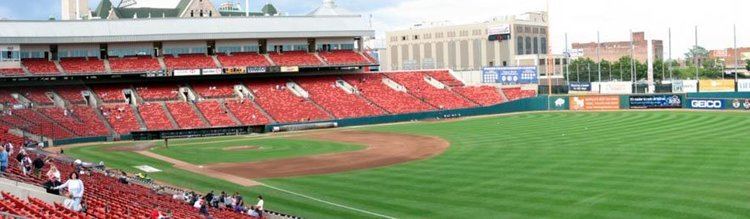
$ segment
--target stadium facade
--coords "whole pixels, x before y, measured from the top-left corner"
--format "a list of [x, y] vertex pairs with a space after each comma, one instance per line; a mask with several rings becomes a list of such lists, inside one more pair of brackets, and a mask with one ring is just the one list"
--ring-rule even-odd
[[[525, 14], [495, 18], [485, 22], [460, 25], [448, 25], [441, 23], [418, 24], [407, 30], [392, 31], [386, 33], [386, 50], [381, 55], [381, 68], [387, 70], [401, 70], [447, 68], [462, 71], [480, 70], [484, 67], [501, 66], [539, 66], [540, 74], [546, 75], [545, 60], [547, 56], [548, 38], [547, 34], [548, 22], [548, 16], [546, 12], [530, 12]], [[553, 55], [555, 60], [555, 74], [561, 74], [563, 65], [567, 62], [562, 55]]]

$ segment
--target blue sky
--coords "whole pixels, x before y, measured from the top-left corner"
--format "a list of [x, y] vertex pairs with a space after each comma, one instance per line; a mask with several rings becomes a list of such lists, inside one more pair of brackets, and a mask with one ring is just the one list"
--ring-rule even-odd
[[[335, 0], [339, 6], [361, 15], [373, 15], [373, 26], [381, 40], [385, 31], [404, 29], [421, 22], [442, 21], [458, 24], [486, 21], [494, 17], [519, 14], [524, 12], [545, 10], [548, 1], [549, 6], [551, 27], [550, 46], [556, 53], [565, 50], [565, 35], [568, 34], [569, 42], [596, 42], [597, 31], [601, 32], [601, 41], [625, 41], [629, 39], [629, 31], [645, 31], [648, 39], [665, 39], [665, 54], [668, 49], [668, 28], [672, 29], [673, 43], [673, 57], [678, 58], [694, 44], [693, 31], [696, 24], [699, 28], [699, 45], [712, 49], [728, 48], [732, 46], [732, 25], [736, 23], [738, 34], [738, 45], [750, 47], [750, 14], [742, 10], [750, 8], [750, 0], [685, 0], [681, 1], [627, 0], [604, 1], [600, 0]], [[46, 19], [51, 15], [59, 17], [60, 0], [0, 0], [0, 17], [12, 19]], [[272, 2], [280, 11], [295, 15], [305, 14], [321, 4], [322, 0], [251, 0], [251, 10], [258, 11], [264, 3]], [[94, 8], [100, 0], [90, 0], [90, 7]], [[217, 5], [227, 0], [211, 0]], [[233, 0], [243, 4], [245, 0]]]

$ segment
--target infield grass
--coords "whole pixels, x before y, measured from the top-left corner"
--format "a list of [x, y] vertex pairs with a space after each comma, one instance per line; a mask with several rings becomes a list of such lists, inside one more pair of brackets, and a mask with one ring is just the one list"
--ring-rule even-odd
[[[431, 159], [387, 167], [328, 175], [262, 180], [266, 184], [347, 206], [398, 218], [746, 218], [750, 213], [750, 114], [727, 112], [698, 112], [670, 111], [632, 112], [562, 113], [537, 113], [498, 117], [477, 118], [439, 123], [416, 123], [360, 128], [364, 130], [438, 136], [451, 142], [451, 147], [443, 154]], [[103, 160], [110, 166], [131, 166], [148, 164], [166, 171], [153, 178], [170, 183], [205, 191], [212, 189], [234, 191], [238, 186], [173, 169], [166, 164], [128, 152], [106, 152], [99, 146], [69, 149], [68, 154], [94, 161]], [[374, 216], [310, 200], [260, 186], [240, 189], [247, 194], [264, 193], [268, 208], [309, 218], [358, 218]]]

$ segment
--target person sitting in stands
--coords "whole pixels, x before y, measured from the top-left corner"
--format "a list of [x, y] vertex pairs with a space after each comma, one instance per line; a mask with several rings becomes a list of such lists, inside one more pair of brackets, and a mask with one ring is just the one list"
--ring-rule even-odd
[[72, 172], [69, 177], [67, 181], [63, 184], [53, 188], [57, 190], [64, 188], [66, 188], [72, 201], [70, 201], [66, 207], [67, 208], [74, 211], [81, 211], [82, 207], [81, 203], [83, 198], [84, 192], [84, 186], [83, 182], [79, 178], [79, 174], [76, 172]]
[[36, 177], [40, 177], [41, 176], [41, 172], [45, 165], [45, 161], [44, 160], [43, 155], [38, 155], [33, 161], [32, 163], [34, 168], [34, 174]]
[[8, 159], [9, 155], [8, 153], [3, 146], [0, 146], [0, 174], [4, 177], [8, 166]]
[[46, 188], [47, 192], [48, 193], [52, 194], [59, 195], [59, 190], [53, 189], [55, 187], [59, 186], [61, 183], [61, 174], [59, 170], [57, 168], [55, 164], [50, 164], [50, 169], [47, 171], [46, 176], [48, 180], [45, 184], [44, 187]]
[[247, 213], [251, 218], [255, 218], [258, 219], [260, 218], [260, 214], [258, 212], [257, 208], [255, 206], [251, 206]]
[[28, 175], [32, 173], [32, 162], [33, 162], [30, 157], [31, 156], [23, 156], [25, 157], [21, 160], [21, 164], [20, 166], [22, 170], [23, 175]]

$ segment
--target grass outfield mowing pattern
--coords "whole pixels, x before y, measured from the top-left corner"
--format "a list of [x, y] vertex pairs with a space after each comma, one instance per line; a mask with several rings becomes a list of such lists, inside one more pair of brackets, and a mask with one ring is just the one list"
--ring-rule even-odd
[[[243, 138], [233, 137], [235, 138], [228, 138], [210, 139], [198, 141], [186, 141], [170, 142], [170, 148], [168, 149], [161, 147], [153, 149], [152, 152], [169, 157], [195, 164], [230, 163], [247, 162], [271, 159], [276, 159], [312, 155], [343, 152], [363, 149], [363, 146], [330, 142], [280, 138], [265, 138], [261, 139]], [[240, 146], [256, 146], [261, 148], [250, 150], [223, 150], [226, 148], [237, 147]], [[162, 146], [163, 142], [158, 145]]]
[[[367, 130], [440, 136], [451, 142], [451, 147], [442, 155], [431, 159], [388, 167], [329, 175], [263, 180], [267, 184], [336, 203], [399, 218], [465, 218], [469, 216], [485, 218], [743, 218], [750, 214], [750, 145], [750, 114], [743, 113], [677, 112], [655, 112], [540, 113], [436, 123], [417, 123], [363, 128]], [[259, 187], [245, 190], [264, 193], [269, 208], [312, 218], [358, 218], [367, 216], [360, 213], [331, 206]], [[177, 183], [192, 179], [177, 172], [160, 176], [167, 182]], [[223, 182], [202, 178], [201, 192]], [[130, 153], [123, 160], [137, 159]], [[91, 157], [104, 156], [95, 151]]]

